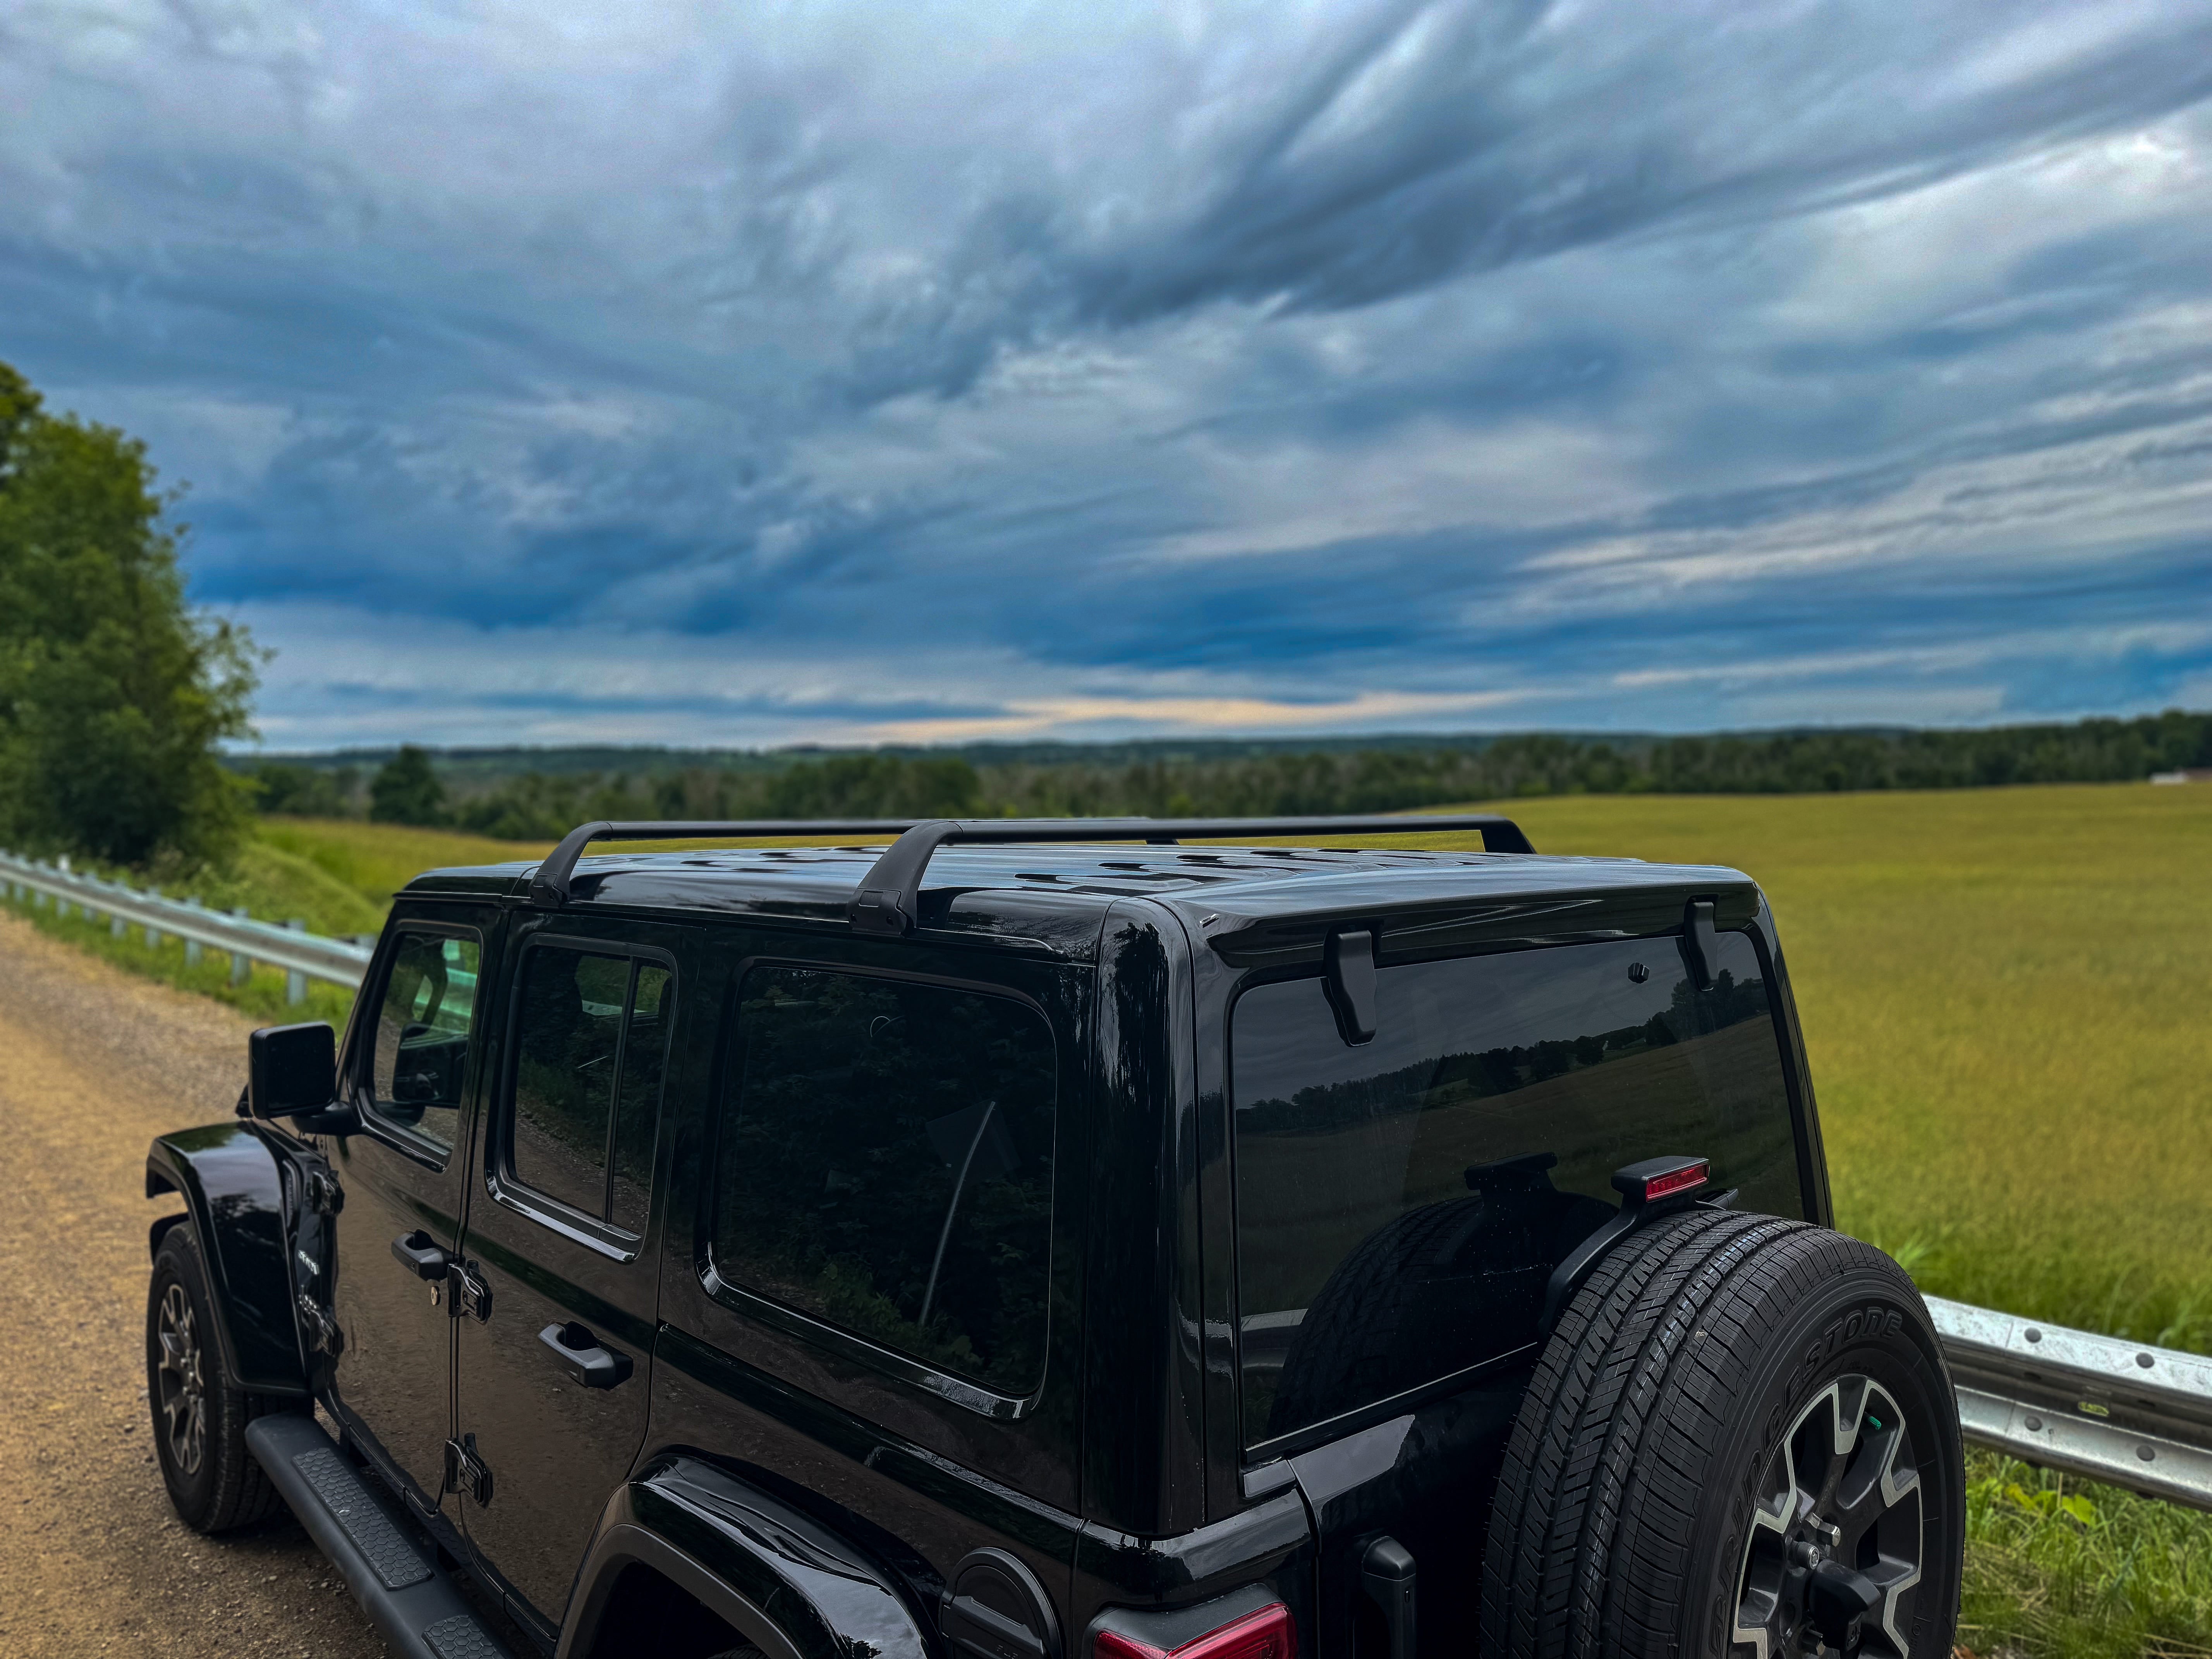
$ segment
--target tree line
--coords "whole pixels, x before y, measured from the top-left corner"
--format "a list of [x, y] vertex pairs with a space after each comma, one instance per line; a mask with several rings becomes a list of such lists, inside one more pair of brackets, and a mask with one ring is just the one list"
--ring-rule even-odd
[[707, 819], [1036, 816], [1255, 816], [1376, 812], [1439, 805], [1569, 793], [1769, 793], [1994, 787], [2010, 784], [2138, 781], [2155, 771], [2212, 767], [2212, 715], [2172, 711], [2154, 716], [1960, 731], [1814, 732], [1616, 740], [1538, 735], [1502, 737], [1480, 745], [1140, 760], [1114, 765], [1073, 758], [994, 763], [963, 756], [884, 750], [793, 760], [777, 771], [703, 765], [647, 774], [530, 772], [465, 785], [448, 781], [429, 751], [409, 746], [373, 771], [263, 761], [251, 774], [263, 811], [363, 816], [380, 821], [453, 827], [510, 840], [551, 839], [588, 819]]

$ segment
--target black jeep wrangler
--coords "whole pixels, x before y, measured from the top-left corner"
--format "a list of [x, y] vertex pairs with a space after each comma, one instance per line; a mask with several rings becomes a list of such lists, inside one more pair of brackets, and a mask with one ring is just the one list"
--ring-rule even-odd
[[[398, 896], [343, 1042], [320, 1024], [257, 1031], [240, 1119], [155, 1141], [147, 1185], [188, 1205], [154, 1227], [147, 1364], [161, 1468], [179, 1516], [214, 1534], [289, 1505], [399, 1654], [672, 1659], [1444, 1659], [1445, 1656], [1850, 1655], [1947, 1659], [1954, 1632], [1963, 1531], [1960, 1436], [1950, 1381], [1920, 1297], [1886, 1255], [1834, 1232], [1811, 1084], [1771, 918], [1755, 884], [1729, 869], [1537, 855], [1508, 820], [1421, 819], [1419, 831], [1480, 830], [1486, 851], [1326, 850], [1223, 841], [1403, 839], [1407, 819], [582, 825], [542, 863], [427, 873]], [[878, 844], [579, 857], [592, 840], [738, 842], [812, 833]]]

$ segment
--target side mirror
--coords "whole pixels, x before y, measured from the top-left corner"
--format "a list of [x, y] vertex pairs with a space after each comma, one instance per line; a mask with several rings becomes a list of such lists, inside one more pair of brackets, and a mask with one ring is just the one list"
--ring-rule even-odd
[[334, 1105], [336, 1094], [335, 1032], [328, 1024], [318, 1022], [258, 1029], [249, 1036], [248, 1115], [258, 1120], [325, 1112]]

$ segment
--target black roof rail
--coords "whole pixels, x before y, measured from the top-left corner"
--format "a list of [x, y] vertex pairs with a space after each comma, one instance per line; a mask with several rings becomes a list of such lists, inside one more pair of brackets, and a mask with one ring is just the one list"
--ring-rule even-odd
[[528, 902], [541, 908], [557, 908], [568, 901], [575, 865], [589, 842], [602, 840], [710, 840], [853, 835], [870, 836], [900, 836], [915, 826], [915, 819], [708, 821], [597, 821], [580, 824], [565, 836], [532, 875]]
[[557, 908], [567, 901], [576, 862], [589, 842], [599, 840], [696, 840], [858, 835], [896, 836], [860, 883], [848, 913], [857, 931], [901, 935], [915, 925], [921, 879], [935, 851], [948, 843], [1000, 844], [1133, 841], [1171, 845], [1185, 839], [1421, 834], [1480, 830], [1487, 852], [1526, 854], [1534, 851], [1522, 830], [1510, 818], [1491, 814], [1236, 818], [1079, 818], [949, 820], [793, 820], [721, 822], [595, 822], [580, 825], [563, 838], [532, 878], [529, 902], [542, 908]]

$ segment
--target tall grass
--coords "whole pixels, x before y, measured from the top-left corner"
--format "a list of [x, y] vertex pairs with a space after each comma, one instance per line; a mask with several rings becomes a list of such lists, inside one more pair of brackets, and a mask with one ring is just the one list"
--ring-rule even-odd
[[550, 849], [550, 842], [510, 842], [463, 832], [332, 818], [271, 817], [259, 821], [255, 844], [309, 864], [375, 908], [377, 927], [393, 895], [417, 874], [428, 869], [535, 860]]
[[2206, 1659], [2212, 1655], [2212, 1517], [1983, 1452], [1969, 1453], [1967, 1548], [1959, 1643], [1977, 1656], [2016, 1650], [2061, 1659]]

